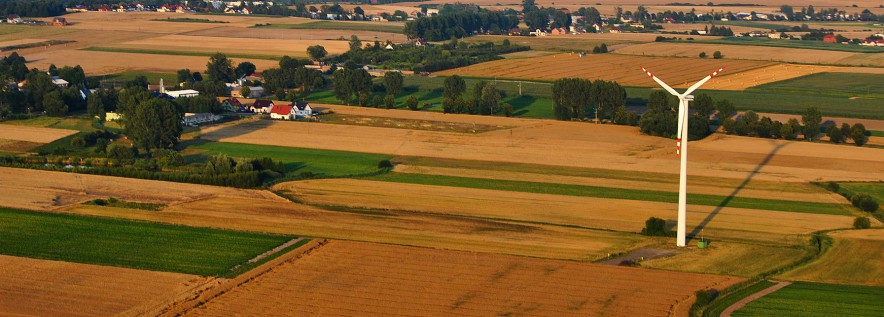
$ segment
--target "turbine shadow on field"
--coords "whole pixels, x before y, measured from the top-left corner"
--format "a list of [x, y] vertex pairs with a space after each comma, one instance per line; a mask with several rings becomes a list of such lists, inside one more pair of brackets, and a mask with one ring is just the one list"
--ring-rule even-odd
[[689, 239], [693, 240], [721, 211], [725, 207], [727, 207], [731, 200], [733, 200], [740, 191], [747, 186], [750, 181], [758, 174], [763, 167], [767, 165], [776, 154], [780, 150], [788, 144], [790, 144], [786, 142], [775, 145], [773, 149], [749, 174], [743, 182], [735, 188], [733, 192], [728, 195], [710, 214], [687, 235]]

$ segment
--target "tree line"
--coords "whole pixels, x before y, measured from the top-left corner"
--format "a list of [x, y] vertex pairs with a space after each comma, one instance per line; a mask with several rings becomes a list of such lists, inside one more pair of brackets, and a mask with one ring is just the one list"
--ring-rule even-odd
[[478, 33], [501, 34], [506, 34], [509, 30], [518, 26], [519, 20], [517, 17], [505, 14], [501, 12], [493, 12], [485, 10], [481, 10], [477, 12], [461, 12], [444, 14], [428, 17], [420, 17], [415, 20], [406, 22], [404, 32], [407, 37], [413, 39], [419, 38], [430, 41], [441, 41], [453, 38], [461, 38]]
[[593, 81], [579, 78], [563, 78], [553, 82], [552, 88], [553, 110], [556, 118], [560, 120], [580, 120], [591, 116], [599, 118], [611, 118], [619, 106], [625, 106], [627, 97], [625, 89], [616, 82], [600, 80]]
[[464, 98], [467, 88], [466, 82], [459, 76], [453, 75], [445, 79], [444, 84], [442, 107], [444, 113], [478, 114], [481, 115], [493, 115], [502, 111], [505, 116], [511, 116], [513, 110], [511, 105], [505, 103], [501, 104], [503, 93], [498, 89], [494, 83], [484, 81], [476, 82], [471, 88], [471, 98]]

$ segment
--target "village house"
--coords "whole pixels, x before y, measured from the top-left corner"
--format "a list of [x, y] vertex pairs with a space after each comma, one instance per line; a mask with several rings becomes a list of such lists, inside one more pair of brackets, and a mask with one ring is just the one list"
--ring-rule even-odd
[[110, 6], [105, 4], [102, 4], [101, 6], [100, 4], [97, 10], [97, 11], [102, 12], [108, 12], [112, 11]]
[[270, 115], [271, 119], [282, 120], [291, 120], [295, 118], [294, 111], [293, 112], [294, 107], [290, 105], [277, 105], [272, 108]]
[[249, 111], [255, 113], [270, 113], [274, 107], [274, 103], [272, 101], [268, 100], [259, 99], [254, 101], [248, 108]]
[[538, 37], [542, 36], [546, 36], [549, 34], [543, 30], [537, 29], [536, 30], [529, 33], [532, 36], [538, 36]]
[[52, 79], [53, 84], [61, 88], [66, 88], [69, 86], [69, 82], [65, 80], [60, 78], [57, 76], [53, 76]]
[[551, 30], [550, 35], [565, 35], [569, 33], [565, 28], [555, 28]]
[[164, 90], [160, 92], [174, 99], [180, 98], [193, 97], [197, 96], [199, 95], [199, 91], [194, 90], [190, 89], [186, 89], [184, 90], [164, 91]]
[[63, 17], [54, 17], [51, 23], [52, 26], [65, 26], [69, 24], [65, 18]]
[[10, 24], [18, 24], [23, 23], [23, 19], [19, 16], [15, 14], [9, 14], [6, 19], [6, 22]]
[[825, 36], [824, 34], [823, 41], [825, 43], [836, 43], [837, 41], [837, 39], [835, 35], [831, 34], [826, 34]]
[[244, 106], [243, 105], [238, 99], [234, 98], [229, 98], [222, 101], [221, 105], [224, 110], [224, 111], [231, 112], [244, 112], [245, 110]]
[[296, 118], [305, 117], [311, 117], [313, 114], [313, 110], [311, 106], [307, 102], [303, 101], [297, 101], [297, 102], [293, 104], [294, 108], [293, 110]]

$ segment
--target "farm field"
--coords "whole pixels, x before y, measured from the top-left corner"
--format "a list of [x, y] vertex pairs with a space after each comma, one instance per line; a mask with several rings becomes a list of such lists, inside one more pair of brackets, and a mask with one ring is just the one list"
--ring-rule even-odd
[[776, 47], [763, 47], [740, 45], [705, 44], [701, 41], [694, 43], [680, 42], [676, 43], [658, 42], [627, 46], [617, 49], [615, 53], [622, 54], [649, 56], [686, 57], [695, 58], [703, 51], [710, 57], [714, 51], [719, 51], [723, 54], [725, 59], [737, 59], [771, 61], [810, 64], [842, 65], [853, 66], [884, 66], [884, 54], [872, 53], [859, 53], [823, 50], [811, 50], [798, 48]]
[[744, 243], [728, 241], [717, 241], [713, 239], [708, 249], [699, 249], [691, 248], [682, 253], [670, 257], [647, 260], [640, 263], [641, 267], [672, 271], [695, 272], [749, 277], [758, 275], [780, 267], [784, 267], [797, 262], [810, 253], [801, 246], [790, 246], [761, 244], [757, 242], [748, 242]]
[[[527, 223], [538, 223], [585, 228], [624, 231], [638, 233], [644, 225], [644, 221], [653, 216], [671, 219], [675, 213], [676, 204], [648, 201], [519, 192], [504, 187], [497, 190], [360, 180], [330, 179], [283, 183], [273, 186], [275, 190], [289, 193], [299, 201], [322, 206], [361, 207], [382, 210], [397, 210], [493, 219], [510, 219]], [[832, 215], [797, 213], [738, 208], [721, 208], [689, 204], [688, 230], [692, 232], [702, 225], [705, 235], [710, 238], [751, 239], [782, 243], [790, 243], [805, 240], [799, 236], [818, 230], [850, 227], [854, 217]]]
[[360, 153], [284, 147], [247, 144], [212, 142], [197, 144], [187, 148], [195, 150], [204, 150], [199, 154], [206, 155], [225, 154], [232, 157], [247, 158], [256, 158], [269, 157], [276, 161], [285, 162], [288, 172], [309, 172], [319, 176], [342, 176], [366, 174], [376, 172], [380, 161], [391, 159], [392, 156], [373, 154]]
[[[580, 56], [576, 54], [560, 54], [528, 59], [507, 59], [488, 62], [435, 73], [439, 75], [457, 75], [475, 77], [536, 80], [553, 80], [566, 77], [576, 77], [594, 80], [599, 79], [612, 80], [626, 86], [655, 87], [656, 83], [647, 76], [639, 67], [645, 66], [657, 76], [671, 83], [678, 88], [685, 88], [721, 67], [725, 67], [727, 71], [715, 81], [710, 81], [705, 89], [719, 89], [716, 85], [726, 81], [728, 77], [741, 72], [776, 65], [770, 62], [671, 58], [667, 57], [647, 57], [627, 55], [604, 54]], [[732, 89], [744, 89], [760, 83], [742, 80], [742, 85], [731, 84]], [[689, 71], [685, 71], [684, 65], [692, 65]]]
[[[133, 53], [107, 52], [80, 50], [53, 50], [42, 52], [33, 53], [25, 55], [29, 61], [28, 66], [44, 69], [48, 68], [51, 64], [62, 65], [81, 65], [88, 75], [98, 75], [113, 74], [128, 71], [139, 71], [150, 72], [173, 73], [179, 69], [186, 68], [197, 70], [204, 70], [208, 59], [204, 56], [191, 56]], [[278, 66], [278, 61], [254, 59], [250, 61], [256, 65], [259, 70]]]
[[[336, 41], [261, 39], [251, 39], [247, 41], [248, 45], [244, 45], [246, 41], [240, 38], [222, 38], [202, 36], [182, 35], [167, 35], [145, 39], [123, 42], [100, 47], [136, 50], [161, 50], [191, 52], [199, 52], [211, 54], [218, 52], [233, 54], [242, 54], [276, 56], [280, 57], [286, 55], [307, 58], [306, 48], [311, 45], [321, 45], [326, 48], [329, 54], [339, 54], [347, 51], [349, 47], [347, 41]], [[192, 43], [202, 43], [197, 48]]]
[[806, 316], [810, 314], [822, 316], [839, 316], [848, 312], [852, 316], [878, 316], [884, 306], [879, 299], [884, 295], [884, 288], [876, 287], [856, 286], [800, 282], [796, 282], [782, 289], [751, 302], [741, 309], [734, 312], [732, 316]]
[[0, 124], [0, 134], [2, 138], [7, 140], [22, 141], [38, 143], [49, 143], [58, 139], [77, 133], [78, 131], [69, 129], [53, 128], [48, 128], [33, 126], [20, 125]]
[[833, 232], [829, 234], [834, 239], [834, 244], [818, 259], [806, 265], [781, 275], [779, 278], [793, 280], [845, 284], [876, 286], [880, 287], [884, 286], [884, 243], [884, 229], [865, 229]]
[[[878, 54], [884, 52], [884, 49], [877, 47], [854, 45], [849, 45], [825, 43], [821, 41], [802, 41], [780, 40], [762, 38], [740, 37], [726, 37], [728, 38], [704, 40], [704, 42], [711, 44], [760, 46], [794, 48], [820, 50], [826, 50], [846, 52], [867, 53], [874, 53]], [[874, 34], [871, 31], [866, 36]]]
[[[265, 315], [284, 309], [295, 314], [346, 315], [350, 314], [391, 315], [406, 312], [428, 316], [478, 316], [520, 314], [570, 316], [636, 316], [668, 316], [685, 310], [695, 289], [722, 288], [742, 280], [733, 277], [657, 271], [582, 263], [526, 258], [492, 254], [437, 250], [344, 241], [332, 241], [297, 261], [286, 264], [189, 312], [188, 316], [209, 316], [239, 313]], [[667, 283], [666, 288], [647, 288], [658, 283]]]
[[[562, 259], [595, 260], [611, 252], [627, 250], [646, 244], [647, 238], [635, 234], [573, 228], [543, 224], [521, 223], [504, 219], [487, 219], [393, 211], [379, 211], [361, 208], [338, 208], [329, 210], [290, 202], [267, 191], [243, 190], [219, 187], [68, 173], [6, 168], [0, 168], [4, 176], [0, 189], [10, 195], [0, 198], [0, 205], [19, 208], [27, 208], [103, 217], [121, 218], [200, 227], [224, 228], [233, 230], [366, 241], [447, 249], [500, 253]], [[150, 202], [160, 199], [168, 205], [159, 212], [136, 209], [112, 208], [80, 204], [86, 199], [105, 198], [111, 196], [129, 201]], [[174, 192], [166, 189], [176, 187]]]
[[170, 299], [180, 294], [189, 294], [200, 286], [216, 280], [187, 274], [160, 272], [46, 260], [24, 258], [0, 255], [0, 265], [4, 268], [0, 276], [0, 305], [4, 315], [75, 316], [105, 316], [114, 315], [131, 316], [153, 314]]
[[880, 182], [861, 183], [857, 183], [843, 182], [844, 183], [839, 183], [840, 187], [840, 192], [844, 192], [852, 194], [857, 193], [865, 193], [871, 196], [879, 201], [884, 201], [884, 183]]
[[0, 230], [0, 254], [55, 260], [192, 274], [207, 276], [219, 276], [228, 273], [233, 267], [246, 261], [291, 239], [287, 237], [190, 227], [58, 214], [0, 208], [0, 218], [4, 225]]
[[352, 22], [330, 21], [316, 21], [314, 22], [292, 24], [275, 24], [255, 26], [257, 28], [280, 28], [284, 29], [333, 30], [346, 30], [348, 31], [357, 30], [390, 33], [402, 33], [405, 24], [396, 23], [376, 22]]
[[[377, 40], [382, 41], [390, 40], [396, 42], [403, 42], [408, 39], [402, 33], [396, 33], [380, 32], [362, 29], [356, 30], [314, 29], [307, 30], [299, 29], [256, 27], [242, 28], [244, 27], [229, 27], [222, 23], [220, 27], [199, 30], [182, 33], [181, 35], [235, 38], [246, 39], [242, 41], [253, 39], [305, 40], [340, 40], [342, 36], [345, 40], [349, 40], [350, 35], [356, 35], [364, 42]], [[288, 27], [292, 24], [286, 24]]]
[[854, 98], [873, 99], [884, 99], [884, 74], [860, 74], [823, 72], [809, 75], [796, 78], [753, 87], [752, 90], [759, 90], [771, 92], [790, 93], [835, 95]]
[[[640, 135], [637, 129], [631, 127], [552, 121], [532, 121], [497, 117], [482, 119], [502, 125], [524, 125], [510, 129], [493, 131], [475, 135], [455, 133], [358, 126], [340, 129], [340, 125], [291, 122], [245, 123], [202, 134], [202, 138], [206, 140], [396, 155], [533, 164], [675, 174], [677, 170], [676, 157], [672, 153], [671, 140]], [[877, 150], [820, 143], [793, 142], [721, 135], [713, 136], [694, 143], [692, 150], [692, 175], [744, 179], [751, 174], [751, 179], [796, 182], [805, 182], [821, 180], [855, 180], [878, 181], [884, 173]], [[314, 142], [310, 139], [282, 137], [288, 135], [308, 135], [323, 135], [323, 142]], [[426, 118], [444, 118], [461, 116], [435, 113], [425, 113]], [[394, 115], [390, 111], [379, 109], [365, 109], [365, 113], [372, 113]], [[585, 151], [603, 147], [606, 151]], [[840, 159], [836, 165], [834, 158]]]

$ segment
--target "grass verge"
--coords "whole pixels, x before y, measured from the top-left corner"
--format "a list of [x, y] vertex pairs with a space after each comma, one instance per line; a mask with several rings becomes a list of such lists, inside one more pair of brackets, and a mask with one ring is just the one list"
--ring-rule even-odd
[[189, 227], [155, 223], [49, 213], [0, 208], [0, 254], [63, 261], [212, 276], [226, 275], [231, 268], [288, 241], [292, 237], [205, 228]]

